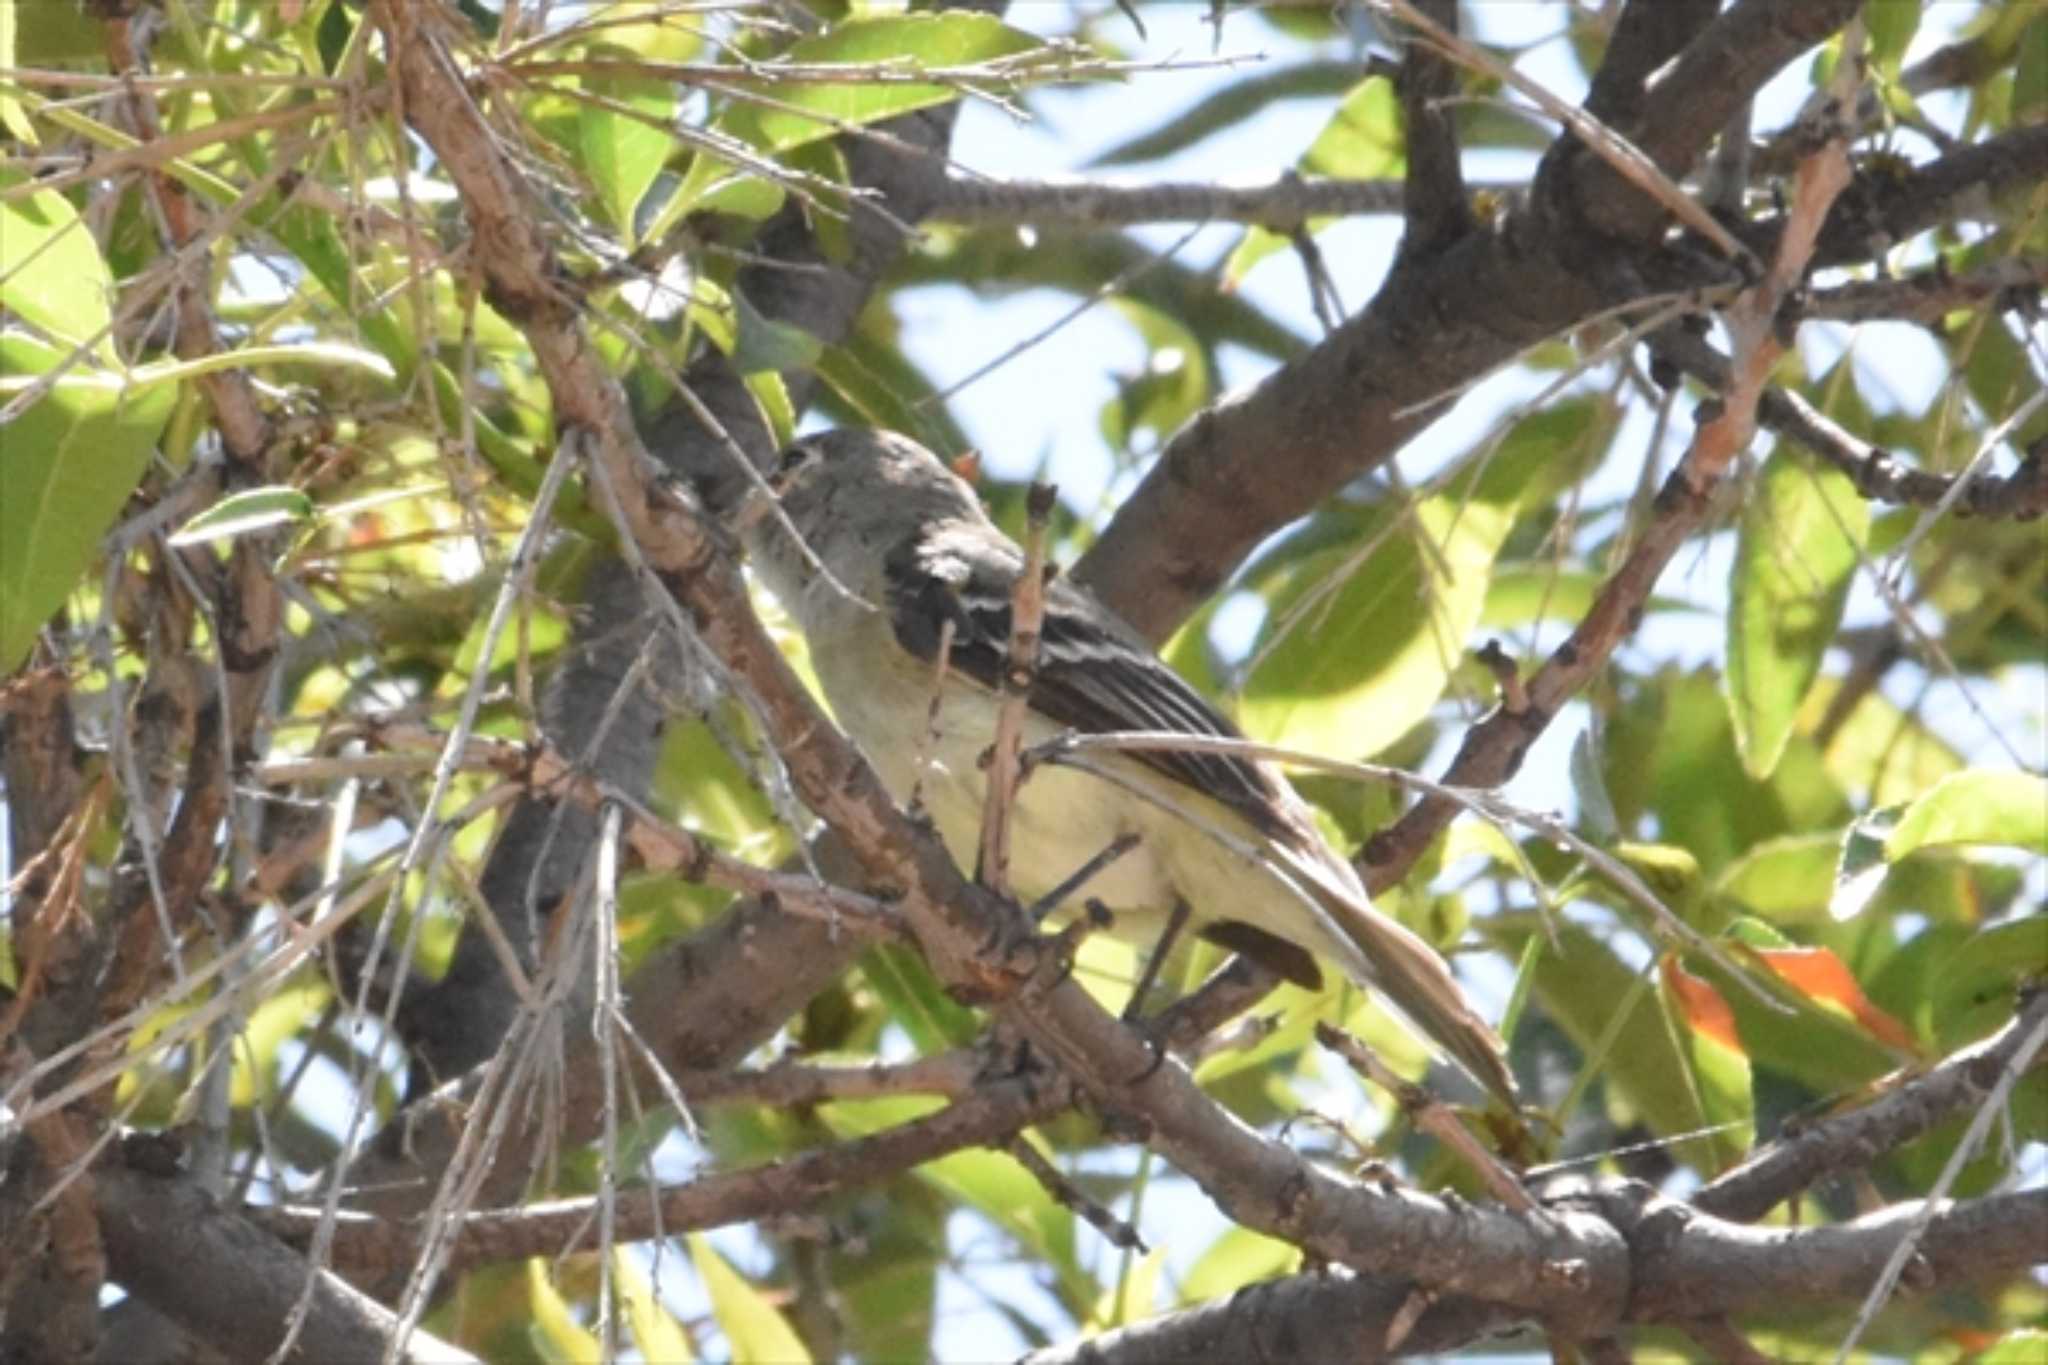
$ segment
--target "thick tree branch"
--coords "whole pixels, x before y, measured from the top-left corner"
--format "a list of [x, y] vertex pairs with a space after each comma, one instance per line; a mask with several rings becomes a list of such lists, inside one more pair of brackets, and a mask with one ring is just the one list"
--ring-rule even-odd
[[[210, 1198], [186, 1180], [121, 1168], [100, 1170], [96, 1178], [101, 1226], [113, 1279], [134, 1296], [228, 1358], [240, 1361], [266, 1360], [281, 1344], [310, 1278], [312, 1287], [293, 1347], [284, 1360], [313, 1365], [383, 1359], [397, 1327], [393, 1314], [326, 1271], [318, 1270], [246, 1218], [220, 1210]], [[397, 1358], [405, 1362], [475, 1361], [416, 1329]]]
[[[1677, 178], [1687, 175], [1728, 122], [1770, 78], [1798, 55], [1824, 40], [1857, 12], [1860, 0], [1739, 0], [1700, 31], [1644, 94], [1632, 133], [1638, 147], [1667, 175]], [[1569, 197], [1602, 236], [1637, 240], [1663, 222], [1663, 208], [1628, 189], [1613, 172], [1585, 149], [1574, 149], [1569, 159], [1572, 169], [1560, 176], [1559, 192]]]
[[[1632, 1222], [1616, 1214], [1629, 1230], [1632, 1282], [1628, 1316], [1637, 1322], [1682, 1321], [1788, 1305], [1853, 1303], [1863, 1298], [1924, 1210], [1919, 1202], [1905, 1202], [1845, 1223], [1811, 1227], [1752, 1227], [1699, 1215], [1682, 1204], [1652, 1196], [1638, 1203]], [[1916, 1289], [2014, 1276], [2048, 1259], [2048, 1188], [1962, 1201], [1943, 1201], [1920, 1237], [1908, 1286]]]
[[1686, 47], [1719, 12], [1719, 0], [1628, 0], [1615, 24], [1605, 52], [1591, 82], [1584, 105], [1586, 113], [1632, 136], [1638, 131], [1648, 81], [1652, 75]]
[[2042, 290], [2048, 286], [2048, 261], [2012, 255], [1961, 274], [1951, 273], [1941, 261], [1931, 270], [1898, 278], [1859, 280], [1810, 292], [1799, 313], [1803, 318], [1843, 322], [1902, 320], [1937, 327], [1949, 313], [1986, 306], [2021, 309], [2027, 315], [2038, 315]]

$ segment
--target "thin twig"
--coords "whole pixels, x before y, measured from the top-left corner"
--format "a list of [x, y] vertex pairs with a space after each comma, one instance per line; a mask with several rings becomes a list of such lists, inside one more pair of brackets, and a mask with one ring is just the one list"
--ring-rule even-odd
[[1532, 1212], [1539, 1206], [1511, 1172], [1482, 1145], [1447, 1106], [1424, 1089], [1400, 1077], [1357, 1037], [1327, 1022], [1318, 1022], [1315, 1029], [1317, 1041], [1343, 1058], [1360, 1076], [1388, 1092], [1417, 1128], [1432, 1135], [1462, 1159], [1501, 1202], [1517, 1211]]
[[1046, 1159], [1028, 1139], [1018, 1136], [1006, 1143], [1003, 1150], [1027, 1170], [1057, 1203], [1081, 1217], [1098, 1231], [1113, 1247], [1143, 1253], [1150, 1250], [1133, 1227], [1090, 1198]]
[[1024, 568], [1013, 586], [1011, 634], [999, 685], [999, 699], [994, 738], [988, 761], [979, 855], [979, 880], [1000, 895], [1008, 895], [1012, 808], [1025, 773], [1019, 746], [1034, 684], [1045, 604], [1047, 539], [1056, 490], [1049, 484], [1034, 483], [1028, 494]]

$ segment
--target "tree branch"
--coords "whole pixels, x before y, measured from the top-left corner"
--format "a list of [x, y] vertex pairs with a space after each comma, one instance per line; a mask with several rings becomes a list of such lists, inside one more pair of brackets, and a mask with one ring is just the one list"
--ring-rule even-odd
[[[120, 1167], [96, 1172], [100, 1221], [113, 1279], [160, 1314], [232, 1360], [265, 1360], [281, 1345], [310, 1277], [312, 1289], [288, 1360], [309, 1365], [384, 1358], [398, 1324], [391, 1313], [326, 1270], [317, 1270], [244, 1217], [224, 1212], [188, 1181]], [[397, 1358], [407, 1363], [474, 1361], [474, 1357], [453, 1349], [415, 1328]]]
[[[1025, 224], [1096, 228], [1166, 222], [1235, 222], [1260, 225], [1282, 233], [1305, 224], [1312, 218], [1401, 212], [1403, 195], [1401, 182], [1322, 179], [1283, 174], [1267, 185], [1228, 186], [1209, 182], [1109, 183], [1092, 180], [1058, 181], [1016, 181], [957, 176], [949, 178], [923, 221], [978, 226]], [[1504, 192], [1514, 187], [1504, 184], [1494, 187]]]
[[[1457, 88], [1458, 72], [1452, 61], [1425, 42], [1410, 39], [1404, 52], [1398, 82], [1406, 129], [1407, 153], [1403, 236], [1399, 253], [1404, 261], [1433, 258], [1470, 233], [1476, 221], [1464, 181], [1455, 124], [1442, 101]], [[1423, 12], [1443, 33], [1457, 35], [1457, 0], [1419, 0]]]
[[[1525, 683], [1526, 706], [1499, 706], [1466, 734], [1441, 786], [1494, 788], [1513, 776], [1531, 746], [1565, 702], [1599, 672], [1620, 642], [1632, 633], [1655, 582], [1680, 546], [1708, 520], [1714, 491], [1726, 469], [1751, 440], [1767, 374], [1786, 346], [1773, 329], [1779, 310], [1803, 276], [1815, 238], [1848, 176], [1846, 156], [1833, 142], [1814, 154], [1802, 169], [1797, 201], [1767, 278], [1732, 302], [1728, 311], [1740, 358], [1723, 402], [1707, 412], [1691, 444], [1656, 499], [1656, 514], [1571, 633]], [[1394, 824], [1374, 834], [1360, 853], [1361, 871], [1370, 890], [1379, 891], [1397, 883], [1461, 808], [1448, 795], [1428, 794]]]
[[[2014, 1018], [1994, 1036], [1949, 1056], [1921, 1076], [1906, 1079], [1874, 1102], [1781, 1134], [1777, 1140], [1701, 1188], [1690, 1201], [1696, 1208], [1718, 1217], [1747, 1222], [1761, 1217], [1778, 1203], [1836, 1172], [1861, 1168], [1984, 1100], [2030, 1033], [2048, 1014], [2048, 989], [2025, 998]], [[2036, 1070], [2048, 1062], [2048, 1052], [2035, 1057]]]
[[[1862, 497], [1894, 504], [1927, 507], [1941, 506], [1952, 496], [1957, 478], [1969, 478], [1953, 505], [1962, 514], [1990, 519], [2029, 520], [2048, 513], [2048, 467], [2034, 454], [2009, 474], [1939, 475], [1901, 464], [1885, 450], [1868, 443], [1835, 423], [1795, 390], [1767, 387], [1757, 407], [1760, 424], [1795, 442], [1848, 476]], [[1653, 353], [1717, 391], [1725, 390], [1730, 378], [1730, 364], [1707, 340], [1680, 324], [1662, 329], [1649, 340]]]

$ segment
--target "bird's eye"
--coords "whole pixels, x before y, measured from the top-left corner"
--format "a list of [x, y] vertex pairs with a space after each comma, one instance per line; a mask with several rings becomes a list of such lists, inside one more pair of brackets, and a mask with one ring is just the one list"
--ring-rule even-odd
[[811, 470], [817, 467], [821, 458], [815, 447], [800, 444], [789, 447], [783, 454], [769, 480], [778, 497], [785, 496], [809, 475]]

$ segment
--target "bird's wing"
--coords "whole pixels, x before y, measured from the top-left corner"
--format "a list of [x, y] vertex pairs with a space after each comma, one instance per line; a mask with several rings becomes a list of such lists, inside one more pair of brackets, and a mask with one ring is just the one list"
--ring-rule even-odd
[[[1048, 584], [1049, 599], [1030, 699], [1031, 709], [1082, 734], [1144, 730], [1241, 739], [1236, 727], [1145, 645], [1064, 579]], [[1007, 543], [995, 550], [980, 528], [938, 527], [909, 537], [888, 555], [885, 566], [886, 603], [898, 643], [919, 659], [933, 660], [946, 622], [953, 623], [949, 669], [993, 690], [998, 687], [1010, 642], [1013, 588], [1023, 560]], [[1286, 798], [1276, 776], [1261, 764], [1233, 755], [1163, 750], [1130, 752], [1128, 758], [1230, 807], [1267, 836], [1298, 836], [1285, 816]]]

